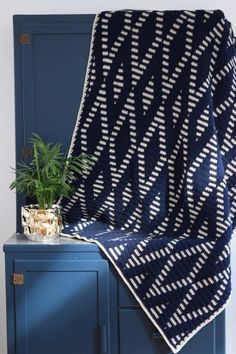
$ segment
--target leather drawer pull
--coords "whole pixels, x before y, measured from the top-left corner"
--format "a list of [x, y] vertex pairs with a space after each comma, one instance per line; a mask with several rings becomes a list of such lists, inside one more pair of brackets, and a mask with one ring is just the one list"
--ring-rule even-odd
[[154, 339], [157, 340], [155, 339], [162, 340], [163, 339], [160, 333], [158, 332], [153, 332], [152, 335], [152, 339]]

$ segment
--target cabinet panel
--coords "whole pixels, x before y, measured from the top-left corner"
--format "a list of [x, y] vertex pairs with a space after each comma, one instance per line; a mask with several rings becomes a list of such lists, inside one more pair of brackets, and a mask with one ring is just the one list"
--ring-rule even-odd
[[17, 260], [15, 263], [15, 272], [24, 274], [24, 285], [16, 285], [15, 290], [16, 312], [16, 342], [17, 354], [52, 354], [52, 348], [54, 353], [61, 354], [97, 354], [103, 352], [108, 354], [107, 331], [109, 325], [108, 316], [108, 268], [107, 261], [22, 261]]
[[64, 150], [68, 147], [76, 120], [80, 100], [82, 93], [83, 85], [87, 63], [92, 23], [82, 23], [75, 25], [68, 24], [64, 29], [62, 25], [54, 24], [41, 26], [35, 25], [23, 25], [23, 32], [30, 34], [31, 41], [29, 45], [24, 45], [22, 48], [23, 92], [24, 90], [23, 104], [24, 114], [23, 118], [26, 143], [28, 138], [32, 132], [37, 132], [40, 136], [49, 141], [59, 141], [64, 144]]

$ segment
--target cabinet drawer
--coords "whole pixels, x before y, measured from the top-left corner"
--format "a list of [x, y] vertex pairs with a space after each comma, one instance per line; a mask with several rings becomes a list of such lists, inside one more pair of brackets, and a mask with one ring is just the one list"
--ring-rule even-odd
[[[142, 309], [120, 309], [119, 314], [120, 354], [128, 354], [132, 353], [139, 354], [171, 354], [172, 352], [156, 328], [152, 324]], [[206, 354], [215, 354], [215, 321], [213, 321], [199, 331], [184, 347], [178, 354], [197, 354], [201, 353]]]
[[171, 352], [167, 345], [145, 314], [142, 309], [121, 309], [119, 312], [119, 318], [120, 354], [129, 354], [133, 353], [138, 354], [170, 354]]

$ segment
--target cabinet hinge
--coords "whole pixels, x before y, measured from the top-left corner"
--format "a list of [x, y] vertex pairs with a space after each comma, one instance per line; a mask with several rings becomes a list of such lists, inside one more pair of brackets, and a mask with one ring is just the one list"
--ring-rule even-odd
[[27, 147], [25, 146], [23, 147], [22, 148], [21, 153], [23, 158], [29, 158], [33, 156], [33, 149], [31, 147]]
[[24, 274], [20, 274], [14, 273], [12, 275], [12, 281], [13, 285], [23, 285], [24, 283]]
[[21, 34], [20, 35], [20, 41], [21, 45], [29, 45], [30, 43], [30, 35], [25, 33]]

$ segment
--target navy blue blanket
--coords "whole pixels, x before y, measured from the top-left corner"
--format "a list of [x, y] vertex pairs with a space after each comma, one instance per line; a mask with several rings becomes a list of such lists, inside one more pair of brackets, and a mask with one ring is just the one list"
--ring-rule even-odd
[[231, 26], [221, 11], [128, 11], [103, 12], [95, 18], [83, 95], [69, 154], [91, 153], [98, 159], [90, 172], [79, 178], [75, 186], [76, 191], [70, 200], [63, 200], [65, 226], [62, 234], [96, 242], [105, 253], [148, 316], [161, 333], [173, 352], [177, 353], [193, 335], [224, 309], [231, 293], [230, 276], [230, 238], [236, 222], [236, 99], [236, 73], [234, 39]]

